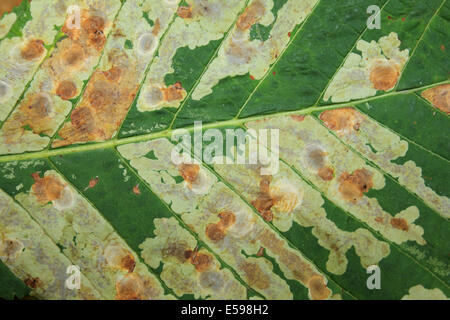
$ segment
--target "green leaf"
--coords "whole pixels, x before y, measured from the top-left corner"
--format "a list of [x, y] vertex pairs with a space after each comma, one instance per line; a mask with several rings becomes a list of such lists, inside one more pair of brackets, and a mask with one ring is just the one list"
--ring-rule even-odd
[[[165, 5], [159, 0], [113, 0], [106, 7], [92, 8], [89, 1], [76, 1], [82, 13], [79, 28], [70, 26], [73, 20], [56, 0], [25, 1], [10, 14], [3, 17], [7, 31], [0, 40], [0, 51], [5, 58], [0, 64], [0, 298], [32, 296], [41, 299], [446, 299], [450, 296], [449, 192], [450, 168], [448, 48], [449, 42], [450, 4], [445, 0], [335, 0], [185, 0]], [[379, 6], [381, 29], [368, 27], [368, 6]], [[173, 161], [178, 147], [188, 150], [180, 164]], [[71, 285], [79, 274], [80, 288], [75, 290]], [[238, 161], [258, 154], [257, 162]], [[267, 132], [271, 136], [267, 143], [260, 140]], [[175, 135], [182, 133], [190, 139], [182, 141]]]

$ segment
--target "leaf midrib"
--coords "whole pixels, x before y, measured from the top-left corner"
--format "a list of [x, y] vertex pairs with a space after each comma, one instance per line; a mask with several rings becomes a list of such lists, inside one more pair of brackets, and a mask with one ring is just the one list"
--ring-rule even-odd
[[[182, 128], [172, 129], [167, 129], [162, 131], [146, 134], [123, 138], [117, 138], [102, 142], [94, 142], [82, 145], [75, 145], [54, 149], [0, 156], [0, 163], [15, 161], [39, 159], [55, 156], [108, 148], [113, 148], [121, 145], [152, 140], [160, 138], [170, 138], [175, 131], [182, 129], [192, 132], [195, 126], [191, 125]], [[228, 126], [239, 126], [247, 122], [292, 115], [306, 115], [315, 112], [320, 112], [328, 110], [336, 109], [348, 106], [361, 104], [366, 102], [383, 99], [382, 98], [402, 95], [419, 92], [438, 85], [449, 84], [450, 80], [432, 84], [412, 89], [388, 93], [373, 97], [341, 103], [322, 106], [312, 106], [298, 110], [281, 112], [277, 113], [262, 115], [258, 115], [245, 118], [221, 121], [203, 124], [203, 129], [207, 129], [218, 128]]]

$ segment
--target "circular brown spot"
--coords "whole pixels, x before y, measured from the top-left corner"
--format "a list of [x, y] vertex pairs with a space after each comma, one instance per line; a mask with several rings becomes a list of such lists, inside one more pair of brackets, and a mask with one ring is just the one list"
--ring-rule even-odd
[[85, 131], [89, 132], [93, 130], [95, 126], [95, 121], [92, 115], [92, 113], [90, 109], [86, 107], [79, 107], [81, 108], [76, 108], [72, 113], [71, 118], [71, 122], [73, 126], [81, 131]]
[[106, 41], [106, 38], [103, 32], [99, 30], [95, 32], [91, 34], [90, 34], [89, 38], [90, 42], [97, 50], [101, 50], [103, 47]]
[[43, 41], [38, 39], [34, 39], [29, 41], [26, 46], [22, 48], [21, 53], [22, 58], [26, 60], [33, 60], [40, 57], [44, 52], [45, 50]]
[[116, 283], [116, 300], [139, 300], [143, 299], [143, 284], [141, 279], [137, 275], [133, 273], [129, 273], [117, 282]]
[[134, 257], [130, 254], [128, 254], [122, 258], [121, 263], [122, 268], [126, 270], [130, 273], [134, 271], [136, 264]]
[[403, 231], [407, 231], [409, 230], [409, 226], [407, 221], [405, 219], [401, 218], [392, 218], [390, 221], [391, 226], [395, 228]]
[[209, 238], [214, 241], [218, 241], [222, 240], [225, 236], [224, 232], [223, 231], [218, 225], [214, 224], [209, 224], [206, 228], [206, 234], [208, 237]]
[[86, 32], [90, 33], [94, 33], [98, 31], [103, 31], [105, 24], [104, 20], [102, 17], [96, 16], [93, 15], [82, 21], [82, 27]]
[[210, 266], [211, 264], [211, 257], [205, 254], [201, 254], [199, 253], [192, 259], [192, 263], [195, 267], [197, 271], [202, 272], [206, 271]]
[[122, 71], [120, 68], [116, 67], [112, 67], [112, 68], [108, 70], [103, 72], [104, 75], [108, 80], [113, 81], [117, 81], [120, 79], [122, 72]]
[[83, 49], [80, 45], [76, 44], [74, 44], [70, 49], [66, 49], [68, 50], [62, 55], [63, 59], [63, 63], [68, 65], [70, 66], [74, 66], [80, 64], [84, 59], [84, 53]]
[[321, 179], [325, 181], [330, 181], [332, 180], [334, 176], [334, 172], [333, 168], [329, 167], [323, 167], [319, 169], [318, 174]]
[[312, 298], [312, 299], [317, 300], [322, 300], [326, 299], [330, 295], [330, 291], [327, 287], [322, 276], [316, 275], [309, 280], [308, 285], [309, 291]]
[[50, 115], [51, 111], [51, 105], [52, 105], [51, 101], [49, 97], [45, 95], [38, 94], [33, 98], [31, 103], [28, 106], [28, 113], [34, 118], [43, 118]]
[[374, 86], [374, 89], [387, 91], [393, 88], [397, 82], [399, 75], [399, 71], [397, 65], [394, 63], [380, 63], [372, 68], [370, 75], [370, 80]]
[[234, 224], [236, 219], [234, 214], [230, 211], [224, 211], [218, 214], [221, 220], [220, 223], [223, 228], [228, 228]]
[[113, 91], [116, 89], [108, 82], [106, 81], [97, 81], [94, 85], [92, 90], [88, 94], [88, 98], [91, 105], [93, 107], [96, 109], [101, 109], [105, 107], [113, 104], [116, 98], [118, 93]]
[[60, 82], [55, 93], [59, 96], [64, 100], [68, 100], [72, 98], [76, 95], [77, 91], [77, 87], [74, 83], [70, 81], [65, 80], [61, 82]]

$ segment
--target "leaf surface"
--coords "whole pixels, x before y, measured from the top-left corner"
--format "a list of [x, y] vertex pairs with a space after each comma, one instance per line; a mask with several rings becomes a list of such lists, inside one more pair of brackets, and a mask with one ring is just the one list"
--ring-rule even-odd
[[[450, 6], [447, 0], [413, 1], [387, 0], [258, 0], [202, 1], [118, 0], [89, 6], [90, 1], [67, 1], [80, 7], [80, 29], [70, 27], [71, 17], [57, 0], [24, 2], [0, 20], [0, 50], [6, 58], [0, 64], [0, 298], [11, 299], [29, 294], [42, 299], [384, 299], [421, 298], [444, 299], [450, 296], [449, 191], [449, 94], [448, 63]], [[257, 142], [268, 159], [277, 159], [278, 171], [263, 175], [264, 162], [238, 164], [235, 160], [249, 149], [263, 130], [277, 130], [280, 145]], [[173, 135], [180, 128], [194, 136], [210, 134], [200, 147], [193, 139], [185, 143], [196, 163], [174, 164], [172, 153], [178, 142]], [[81, 290], [67, 289], [67, 266], [78, 265], [81, 275]], [[372, 4], [380, 7], [381, 30], [368, 28], [366, 9]], [[370, 290], [368, 267], [377, 265], [381, 272], [381, 289]], [[205, 160], [219, 138], [224, 139], [214, 151], [215, 162]], [[247, 140], [229, 139], [229, 133], [243, 133]]]

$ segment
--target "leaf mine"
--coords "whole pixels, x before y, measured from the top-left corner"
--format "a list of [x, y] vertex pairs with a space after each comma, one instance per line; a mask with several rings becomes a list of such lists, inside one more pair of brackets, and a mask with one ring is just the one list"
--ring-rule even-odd
[[427, 186], [424, 178], [422, 174], [422, 169], [416, 165], [413, 159], [409, 160], [402, 164], [397, 163], [394, 161], [406, 155], [410, 144], [393, 131], [386, 128], [362, 113], [353, 108], [343, 108], [323, 112], [319, 117], [323, 122], [326, 127], [337, 133], [340, 139], [341, 139], [377, 165], [384, 171], [397, 178], [400, 184], [413, 192], [421, 198], [428, 205], [438, 211], [441, 216], [448, 218], [450, 213], [450, 200], [446, 196], [437, 194], [434, 190]]
[[[149, 7], [147, 15], [156, 21], [152, 28], [149, 24], [139, 23], [145, 9], [133, 1], [126, 2], [120, 12], [111, 31], [111, 36], [107, 41], [99, 67], [92, 75], [80, 102], [72, 112], [70, 122], [66, 122], [58, 133], [61, 138], [54, 141], [51, 146], [56, 148], [73, 144], [108, 140], [114, 136], [125, 118], [132, 103], [137, 95], [140, 84], [145, 74], [147, 66], [151, 61], [155, 53], [164, 30], [168, 27], [175, 9], [167, 7], [163, 4], [153, 0], [144, 2]], [[99, 22], [95, 20], [89, 23], [89, 27], [93, 30], [98, 27]], [[131, 49], [125, 49], [125, 43], [128, 40], [135, 44]], [[174, 91], [168, 90], [169, 98], [179, 90], [175, 86]], [[97, 42], [97, 36], [93, 39]]]
[[422, 97], [423, 97], [429, 101], [433, 106], [439, 109], [447, 114], [450, 114], [450, 84], [444, 84], [446, 85], [442, 85], [432, 88], [428, 89], [423, 92], [422, 93]]
[[[304, 227], [313, 227], [312, 234], [317, 238], [320, 245], [330, 251], [326, 265], [329, 272], [337, 274], [345, 274], [348, 262], [346, 255], [347, 251], [354, 247], [363, 267], [378, 263], [390, 254], [390, 249], [388, 244], [378, 240], [367, 231], [361, 228], [351, 232], [340, 229], [327, 215], [324, 206], [324, 201], [320, 193], [312, 188], [284, 164], [280, 164], [280, 171], [272, 176], [260, 176], [259, 165], [220, 165], [216, 164], [214, 168], [223, 178], [236, 188], [243, 197], [264, 217], [266, 212], [270, 209], [273, 218], [270, 222], [281, 232], [290, 231], [294, 222]], [[262, 196], [262, 192], [268, 192], [273, 181], [280, 181], [284, 187], [288, 188], [284, 194], [289, 199], [295, 199], [299, 202], [287, 202], [291, 211], [280, 210], [284, 207], [278, 208], [273, 206], [275, 202], [268, 195]], [[289, 195], [296, 195], [295, 198]]]
[[[249, 123], [248, 126], [253, 129], [259, 129], [280, 128], [280, 157], [291, 164], [324, 193], [326, 197], [357, 218], [379, 232], [389, 240], [399, 244], [411, 240], [423, 245], [427, 244], [422, 236], [424, 232], [423, 228], [413, 223], [420, 215], [418, 207], [410, 206], [399, 213], [393, 214], [385, 211], [376, 198], [371, 198], [363, 194], [370, 189], [381, 190], [385, 185], [384, 176], [375, 169], [367, 165], [365, 161], [342, 145], [328, 130], [308, 115], [303, 121], [299, 122], [289, 117], [281, 117], [268, 120]], [[303, 151], [307, 146], [320, 143], [327, 153], [328, 161], [335, 171], [335, 177], [327, 182], [318, 176], [316, 170], [305, 165], [305, 155]], [[390, 223], [392, 217], [406, 219], [411, 227], [407, 231], [398, 229], [393, 227]]]
[[175, 218], [155, 219], [155, 237], [146, 239], [140, 246], [144, 260], [150, 265], [155, 268], [162, 263], [163, 265], [161, 277], [174, 291], [179, 296], [190, 294], [194, 295], [196, 299], [202, 298], [217, 299], [246, 299], [246, 289], [234, 278], [229, 270], [221, 267], [220, 264], [212, 254], [205, 249], [198, 249], [195, 238], [186, 230], [181, 227]]
[[356, 48], [362, 54], [350, 53], [343, 65], [331, 82], [324, 95], [324, 101], [338, 102], [342, 102], [374, 96], [380, 91], [389, 91], [393, 89], [399, 78], [402, 70], [409, 58], [409, 49], [400, 50], [401, 41], [398, 38], [398, 34], [392, 31], [389, 35], [381, 37], [378, 41], [372, 40], [370, 43], [364, 40], [357, 41]]

